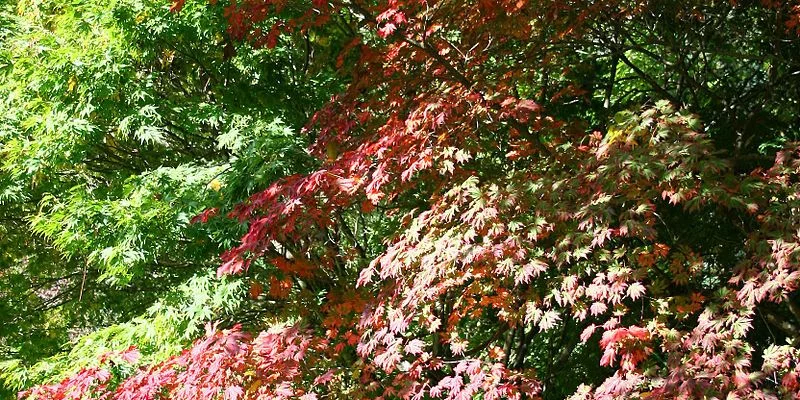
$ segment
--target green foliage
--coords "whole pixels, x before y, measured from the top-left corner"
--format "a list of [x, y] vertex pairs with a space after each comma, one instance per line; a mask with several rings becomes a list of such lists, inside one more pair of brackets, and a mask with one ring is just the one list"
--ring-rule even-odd
[[172, 290], [167, 292], [143, 314], [125, 322], [98, 329], [83, 336], [70, 345], [69, 350], [39, 361], [27, 368], [18, 360], [6, 360], [0, 363], [0, 376], [11, 389], [20, 390], [34, 383], [64, 378], [84, 368], [96, 365], [103, 354], [114, 351], [120, 352], [134, 345], [142, 354], [142, 362], [157, 363], [181, 351], [190, 341], [201, 333], [204, 325], [215, 319], [233, 315], [240, 308], [244, 292], [243, 284], [239, 281], [220, 281], [207, 274], [201, 274]]
[[304, 46], [288, 41], [269, 51], [234, 44], [224, 33], [223, 13], [195, 2], [178, 14], [169, 11], [170, 4], [156, 0], [73, 1], [21, 0], [0, 5], [0, 250], [0, 358], [4, 364], [0, 385], [0, 398], [24, 386], [76, 370], [104, 350], [135, 344], [162, 359], [199, 334], [197, 323], [225, 317], [242, 292], [214, 286], [204, 272], [218, 263], [218, 255], [234, 243], [244, 227], [236, 221], [221, 219], [205, 224], [192, 224], [192, 218], [205, 209], [218, 208], [224, 212], [273, 180], [309, 169], [315, 164], [305, 150], [306, 140], [293, 129], [306, 121], [309, 110], [329, 97], [339, 80], [322, 64], [301, 72], [301, 64], [307, 60]]

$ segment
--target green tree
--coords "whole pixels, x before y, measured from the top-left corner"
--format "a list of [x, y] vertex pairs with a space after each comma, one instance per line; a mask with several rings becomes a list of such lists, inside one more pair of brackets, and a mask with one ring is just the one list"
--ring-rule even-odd
[[[236, 45], [225, 35], [222, 13], [197, 4], [176, 15], [162, 1], [21, 1], [3, 3], [0, 57], [0, 242], [0, 344], [5, 396], [42, 379], [68, 372], [94, 361], [101, 352], [135, 344], [159, 354], [197, 336], [204, 322], [233, 314], [241, 299], [199, 280], [216, 267], [219, 254], [243, 232], [236, 220], [200, 225], [190, 223], [193, 217], [208, 207], [226, 210], [276, 178], [308, 170], [316, 162], [304, 152], [305, 140], [289, 126], [299, 127], [336, 86], [338, 79], [311, 54], [307, 54], [303, 38], [285, 40], [275, 50], [258, 50], [246, 45]], [[154, 306], [161, 304], [171, 305], [167, 312]]]

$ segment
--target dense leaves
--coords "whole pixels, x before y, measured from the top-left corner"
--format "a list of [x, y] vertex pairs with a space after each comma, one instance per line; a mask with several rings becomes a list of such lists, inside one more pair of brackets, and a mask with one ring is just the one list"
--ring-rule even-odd
[[[286, 124], [307, 119], [306, 110], [325, 96], [325, 86], [332, 84], [323, 65], [301, 76], [294, 69], [303, 56], [287, 47], [268, 52], [245, 48], [236, 54], [217, 46], [224, 41], [222, 15], [197, 5], [178, 15], [169, 12], [169, 6], [159, 1], [69, 2], [3, 2], [0, 88], [2, 124], [0, 131], [0, 200], [2, 253], [0, 265], [0, 373], [4, 382], [0, 397], [10, 396], [33, 383], [74, 371], [108, 350], [122, 350], [135, 343], [164, 358], [191, 341], [205, 321], [229, 317], [242, 298], [223, 294], [228, 284], [195, 284], [216, 267], [219, 251], [234, 244], [242, 229], [234, 221], [192, 226], [191, 219], [208, 207], [229, 207], [278, 177], [308, 169], [314, 163], [304, 150], [304, 141]], [[159, 304], [174, 304], [165, 310], [146, 311]], [[172, 298], [195, 297], [195, 306]], [[69, 348], [84, 349], [56, 355]]]
[[[185, 262], [209, 264], [208, 253], [222, 248], [216, 285], [238, 284], [240, 305], [198, 317], [177, 317], [191, 326], [216, 318], [224, 320], [180, 353], [147, 349], [141, 362], [122, 346], [69, 376], [21, 392], [21, 398], [195, 399], [338, 398], [578, 398], [794, 398], [800, 396], [798, 349], [800, 342], [800, 220], [799, 75], [798, 70], [800, 6], [792, 1], [595, 1], [288, 2], [263, 0], [198, 2], [174, 1], [164, 29], [188, 24], [208, 36], [186, 39], [185, 45], [222, 53], [218, 76], [196, 80], [190, 67], [182, 71], [191, 90], [172, 91], [135, 118], [104, 114], [103, 124], [142, 144], [139, 170], [122, 178], [104, 175], [103, 198], [87, 183], [57, 186], [35, 201], [41, 210], [28, 220], [37, 240], [59, 253], [85, 257], [106, 284], [137, 284], [165, 272], [157, 264], [178, 254], [203, 254]], [[264, 84], [258, 69], [285, 56], [290, 67], [276, 74], [287, 79], [282, 103], [241, 108], [229, 97]], [[93, 133], [75, 110], [53, 132], [58, 146], [73, 146]], [[190, 150], [176, 151], [158, 123], [175, 119]], [[63, 162], [64, 149], [36, 140], [49, 154], [46, 172]], [[326, 103], [294, 96], [308, 88], [336, 93]], [[18, 138], [3, 147], [22, 161], [25, 154]], [[195, 93], [197, 82], [217, 88], [214, 97]], [[127, 128], [140, 120], [157, 128]], [[221, 109], [209, 123], [208, 106]], [[133, 205], [139, 211], [133, 219], [124, 212]], [[164, 192], [156, 202], [140, 200]]]

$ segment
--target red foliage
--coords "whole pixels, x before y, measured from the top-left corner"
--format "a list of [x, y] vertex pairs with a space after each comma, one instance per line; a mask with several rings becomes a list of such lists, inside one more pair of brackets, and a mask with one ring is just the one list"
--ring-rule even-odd
[[[338, 253], [319, 251], [323, 245], [311, 239], [341, 224], [340, 210], [390, 204], [424, 183], [431, 194], [426, 210], [409, 212], [399, 235], [356, 278], [329, 294], [321, 311], [324, 327], [307, 333], [295, 327], [251, 337], [237, 329], [211, 333], [179, 356], [141, 371], [107, 393], [108, 375], [98, 369], [86, 370], [60, 384], [36, 388], [22, 395], [92, 391], [116, 399], [149, 399], [164, 390], [174, 399], [314, 398], [335, 382], [356, 381], [362, 395], [380, 398], [521, 398], [541, 395], [543, 375], [526, 365], [525, 346], [514, 350], [514, 357], [493, 343], [505, 336], [526, 338], [574, 322], [584, 343], [600, 338], [601, 364], [613, 372], [599, 387], [579, 387], [576, 398], [671, 398], [800, 396], [798, 353], [794, 346], [774, 346], [762, 351], [763, 366], [751, 366], [754, 351], [745, 341], [759, 304], [785, 302], [800, 284], [798, 221], [800, 154], [795, 146], [780, 152], [772, 169], [739, 175], [718, 155], [707, 136], [667, 102], [646, 109], [618, 136], [585, 133], [578, 122], [559, 120], [514, 88], [534, 78], [516, 62], [538, 59], [533, 24], [548, 24], [547, 39], [579, 38], [594, 14], [633, 19], [645, 6], [624, 7], [619, 1], [572, 2], [513, 0], [435, 3], [396, 0], [363, 7], [356, 2], [313, 2], [295, 19], [277, 21], [266, 29], [255, 29], [284, 8], [284, 1], [246, 0], [225, 7], [231, 36], [271, 47], [279, 34], [326, 24], [333, 14], [345, 9], [360, 16], [379, 39], [356, 38], [343, 51], [358, 53], [349, 88], [314, 115], [307, 128], [317, 133], [311, 149], [322, 165], [310, 174], [285, 177], [238, 206], [228, 215], [250, 224], [239, 245], [225, 253], [219, 275], [244, 273], [252, 259], [264, 257], [281, 272], [269, 280], [269, 298], [289, 297], [295, 278], [316, 278], [335, 271]], [[708, 262], [688, 244], [670, 245], [670, 236], [657, 229], [663, 212], [679, 210], [689, 215], [701, 209], [753, 217], [754, 224], [744, 234], [741, 262], [715, 294], [698, 292]], [[492, 315], [498, 328], [487, 343], [470, 337], [465, 324], [484, 315]], [[485, 156], [504, 157], [510, 167], [490, 174], [479, 162]], [[358, 361], [344, 367], [335, 363], [344, 351], [355, 347]], [[567, 84], [550, 100], [580, 96], [580, 88]], [[196, 218], [203, 222], [216, 212], [210, 210]], [[446, 38], [457, 31], [458, 43]]]
[[41, 386], [20, 394], [21, 398], [58, 400], [91, 398], [123, 400], [149, 400], [157, 398], [163, 393], [169, 393], [170, 399], [197, 400], [222, 398], [229, 400], [248, 398], [264, 398], [279, 399], [303, 396], [307, 399], [313, 399], [313, 393], [294, 386], [295, 381], [301, 376], [301, 361], [309, 361], [306, 353], [320, 347], [325, 342], [313, 339], [296, 327], [283, 328], [268, 332], [263, 332], [254, 338], [243, 332], [238, 326], [228, 330], [217, 331], [215, 326], [209, 326], [207, 336], [195, 342], [190, 349], [159, 364], [141, 369], [135, 375], [128, 377], [114, 389], [108, 386], [113, 377], [109, 367], [109, 360], [116, 358], [128, 363], [135, 363], [137, 359], [132, 350], [119, 354], [110, 354], [100, 358], [105, 367], [87, 368], [57, 384]]

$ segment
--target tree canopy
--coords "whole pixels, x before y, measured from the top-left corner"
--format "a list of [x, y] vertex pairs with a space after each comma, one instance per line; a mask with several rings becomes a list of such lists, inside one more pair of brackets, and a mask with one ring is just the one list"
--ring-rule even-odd
[[800, 398], [800, 3], [793, 0], [649, 0], [540, 1], [536, 0], [315, 0], [311, 2], [280, 0], [5, 0], [0, 11], [0, 396], [34, 399], [418, 399], [545, 399]]

